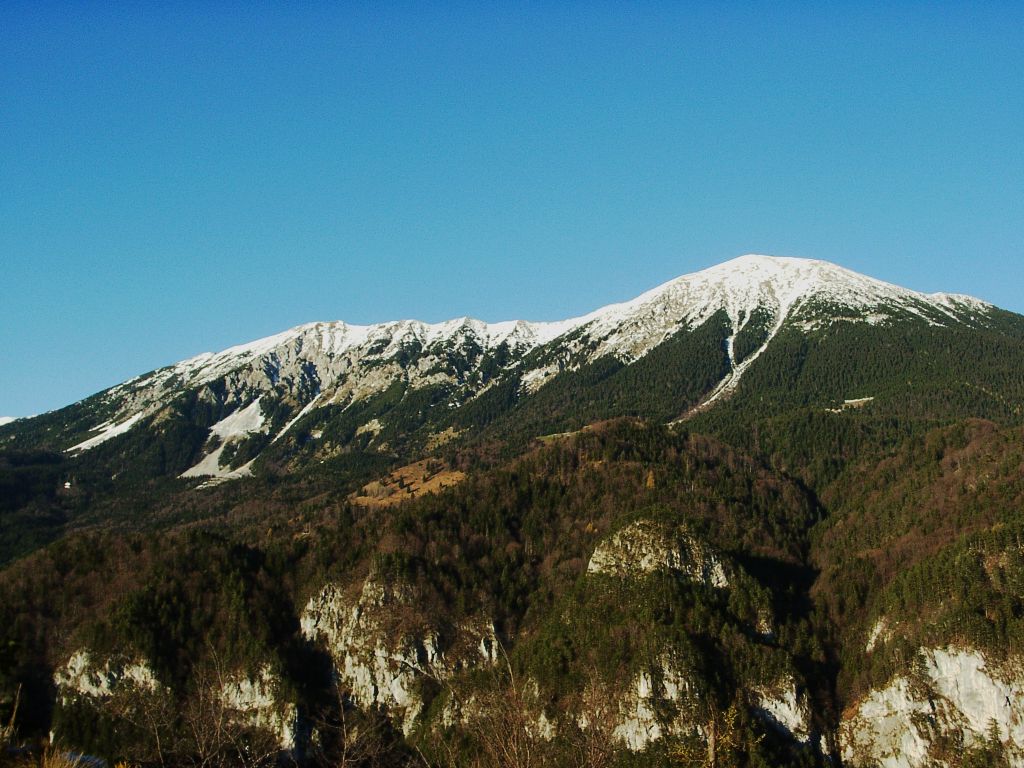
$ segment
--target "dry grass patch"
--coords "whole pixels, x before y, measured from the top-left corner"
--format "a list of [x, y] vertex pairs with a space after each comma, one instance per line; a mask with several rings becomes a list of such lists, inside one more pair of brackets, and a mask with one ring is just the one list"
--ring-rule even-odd
[[464, 481], [465, 473], [451, 469], [436, 459], [425, 459], [399, 468], [378, 480], [372, 481], [350, 497], [354, 503], [374, 507], [386, 507], [429, 493], [436, 493]]

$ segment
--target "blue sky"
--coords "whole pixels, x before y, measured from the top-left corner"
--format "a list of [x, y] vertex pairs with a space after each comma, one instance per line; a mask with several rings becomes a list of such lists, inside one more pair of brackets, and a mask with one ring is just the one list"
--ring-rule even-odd
[[404, 318], [560, 319], [629, 298], [665, 280], [749, 252], [822, 258], [914, 289], [962, 291], [1024, 313], [1024, 6], [1018, 3], [624, 3], [424, 4], [8, 3], [0, 8], [0, 414], [19, 416], [57, 408], [143, 371], [318, 319], [365, 323]]

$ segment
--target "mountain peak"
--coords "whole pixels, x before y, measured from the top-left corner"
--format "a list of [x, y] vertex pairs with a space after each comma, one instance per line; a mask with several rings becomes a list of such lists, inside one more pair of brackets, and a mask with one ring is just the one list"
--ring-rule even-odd
[[992, 308], [987, 302], [963, 294], [941, 293], [926, 294], [873, 278], [825, 260], [751, 253], [739, 256], [699, 272], [684, 275], [669, 283], [695, 281], [725, 281], [740, 284], [771, 282], [776, 288], [798, 300], [800, 292], [806, 296], [822, 294], [849, 306], [859, 306], [878, 302], [915, 300], [948, 307], [952, 302], [968, 305], [976, 309]]

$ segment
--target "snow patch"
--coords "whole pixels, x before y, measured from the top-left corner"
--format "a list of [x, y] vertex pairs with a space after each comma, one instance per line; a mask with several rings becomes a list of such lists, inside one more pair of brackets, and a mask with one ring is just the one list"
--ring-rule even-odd
[[235, 469], [221, 467], [220, 460], [225, 448], [230, 444], [244, 439], [250, 435], [266, 431], [267, 427], [260, 405], [260, 397], [244, 408], [236, 411], [210, 427], [211, 435], [221, 439], [216, 448], [203, 457], [201, 461], [181, 474], [180, 478], [212, 477], [222, 481], [251, 475], [251, 461]]
[[275, 442], [287, 433], [299, 420], [305, 416], [315, 408], [321, 404], [322, 393], [320, 393], [306, 404], [298, 413], [298, 414], [289, 421], [274, 437], [271, 442]]
[[862, 408], [869, 404], [876, 399], [873, 395], [868, 397], [864, 397], [844, 400], [841, 406], [834, 408], [827, 408], [825, 412], [834, 413], [842, 413], [849, 410]]
[[260, 405], [260, 397], [243, 409], [237, 410], [212, 426], [211, 433], [225, 440], [263, 431], [264, 417]]
[[117, 424], [106, 422], [93, 428], [95, 430], [100, 430], [100, 433], [82, 442], [67, 449], [67, 452], [80, 451], [88, 450], [101, 444], [112, 438], [125, 433], [129, 430], [145, 415], [141, 413], [136, 413], [125, 420]]
[[706, 409], [719, 399], [732, 393], [737, 389], [741, 378], [745, 372], [762, 354], [780, 330], [789, 311], [789, 305], [783, 309], [778, 310], [775, 323], [769, 332], [764, 342], [754, 351], [745, 357], [743, 361], [737, 364], [735, 358], [734, 347], [736, 337], [743, 328], [745, 323], [737, 324], [736, 319], [730, 316], [730, 320], [733, 324], [733, 333], [727, 340], [727, 356], [730, 368], [730, 372], [692, 412], [694, 414]]
[[557, 375], [561, 370], [561, 366], [556, 362], [546, 366], [528, 371], [522, 375], [520, 384], [523, 390], [529, 394], [533, 394], [538, 391], [541, 387]]
[[[188, 478], [209, 477], [216, 481], [224, 481], [251, 476], [252, 461], [233, 469], [220, 466], [220, 460], [227, 443], [220, 445], [195, 465], [178, 476], [182, 478]], [[211, 481], [199, 487], [209, 487], [219, 483]]]

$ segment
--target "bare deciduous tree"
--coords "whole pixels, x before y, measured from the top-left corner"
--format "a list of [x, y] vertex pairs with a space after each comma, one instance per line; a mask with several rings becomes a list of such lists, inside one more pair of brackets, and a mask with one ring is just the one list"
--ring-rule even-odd
[[547, 743], [531, 701], [524, 684], [516, 679], [512, 666], [503, 646], [499, 643], [499, 648], [505, 663], [505, 679], [496, 681], [497, 685], [487, 694], [480, 696], [475, 726], [478, 730], [476, 735], [482, 751], [482, 768], [535, 768], [546, 764]]
[[339, 682], [335, 682], [330, 707], [317, 718], [314, 727], [317, 738], [312, 757], [323, 768], [357, 768], [361, 766], [379, 766], [394, 750], [394, 741], [390, 736], [390, 727], [385, 717], [377, 712], [358, 712], [352, 705], [349, 694]]
[[192, 755], [192, 764], [197, 768], [225, 768], [230, 765], [245, 768], [260, 768], [274, 764], [281, 751], [275, 735], [268, 728], [246, 721], [246, 714], [232, 708], [226, 700], [225, 693], [230, 682], [217, 654], [211, 649], [210, 660], [196, 668], [194, 674], [195, 690], [182, 711], [183, 733], [187, 741], [186, 752]]
[[170, 690], [158, 685], [151, 688], [137, 685], [121, 686], [104, 705], [107, 710], [148, 736], [148, 740], [137, 740], [128, 745], [128, 758], [133, 762], [158, 765], [162, 768], [189, 766], [196, 768], [264, 768], [275, 763], [281, 751], [275, 733], [250, 721], [246, 713], [233, 709], [226, 700], [225, 693], [229, 680], [216, 653], [211, 650], [210, 659], [195, 668], [192, 693], [182, 703]]
[[10, 716], [9, 721], [6, 725], [0, 725], [0, 748], [13, 745], [15, 736], [15, 724], [19, 706], [22, 688], [19, 683], [14, 699]]
[[179, 740], [176, 731], [178, 714], [175, 699], [171, 692], [159, 686], [151, 688], [133, 685], [118, 687], [104, 706], [113, 716], [129, 723], [148, 737], [148, 741], [139, 739], [128, 745], [127, 758], [136, 763], [152, 763], [164, 767], [179, 762], [176, 750]]
[[705, 724], [706, 741], [703, 745], [696, 741], [678, 742], [672, 751], [673, 758], [682, 765], [697, 768], [733, 768], [739, 764], [739, 755], [743, 746], [743, 736], [739, 724], [741, 708], [738, 702], [734, 701], [725, 710], [721, 710], [713, 701], [709, 701], [706, 711]]
[[569, 734], [575, 768], [605, 768], [612, 764], [618, 745], [615, 733], [618, 717], [614, 688], [599, 679], [595, 673], [591, 675], [579, 699], [579, 721]]

